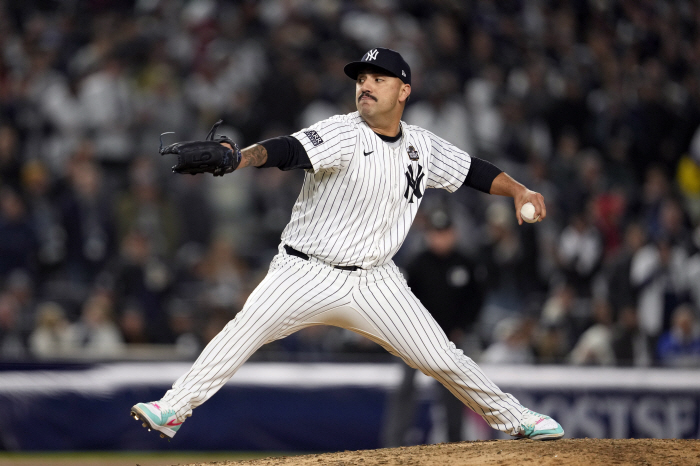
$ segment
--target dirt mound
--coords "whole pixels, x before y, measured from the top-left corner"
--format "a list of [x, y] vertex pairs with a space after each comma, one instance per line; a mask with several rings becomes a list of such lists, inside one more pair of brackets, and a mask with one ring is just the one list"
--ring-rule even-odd
[[578, 465], [683, 465], [700, 466], [700, 440], [654, 439], [565, 439], [558, 441], [542, 442], [527, 440], [499, 440], [480, 442], [465, 442], [386, 449], [343, 452], [231, 462], [193, 463], [186, 466], [223, 466], [227, 465], [266, 466], [305, 466], [314, 465], [347, 466], [402, 465], [406, 466], [463, 465]]

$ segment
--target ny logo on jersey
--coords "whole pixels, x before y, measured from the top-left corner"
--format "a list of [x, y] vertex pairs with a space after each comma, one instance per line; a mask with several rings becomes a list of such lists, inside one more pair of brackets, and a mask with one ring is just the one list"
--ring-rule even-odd
[[[404, 194], [404, 198], [409, 199], [409, 203], [413, 203], [413, 196], [415, 195], [418, 199], [422, 198], [422, 194], [420, 190], [422, 180], [424, 176], [424, 173], [422, 173], [422, 166], [418, 164], [418, 168], [415, 179], [414, 177], [413, 168], [410, 164], [406, 173], [405, 173], [407, 180], [408, 185]], [[409, 191], [410, 193], [410, 199], [409, 196]]]
[[366, 59], [363, 61], [367, 61], [376, 60], [378, 55], [378, 51], [379, 50], [375, 49], [368, 52], [367, 51]]

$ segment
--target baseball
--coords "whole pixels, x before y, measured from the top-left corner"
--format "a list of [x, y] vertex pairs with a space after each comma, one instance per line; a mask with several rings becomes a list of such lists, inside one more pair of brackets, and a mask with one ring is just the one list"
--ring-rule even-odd
[[530, 223], [534, 223], [539, 220], [539, 216], [535, 217], [535, 208], [533, 204], [527, 201], [521, 208], [521, 217], [525, 222]]

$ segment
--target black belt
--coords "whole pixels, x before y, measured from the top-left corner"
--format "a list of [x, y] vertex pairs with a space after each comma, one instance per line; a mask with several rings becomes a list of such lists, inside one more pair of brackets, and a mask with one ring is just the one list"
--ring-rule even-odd
[[[292, 255], [301, 258], [305, 260], [310, 260], [308, 255], [293, 248], [287, 245], [283, 245], [286, 251], [290, 255]], [[357, 266], [347, 266], [331, 265], [336, 269], [348, 271], [354, 271], [362, 269]]]

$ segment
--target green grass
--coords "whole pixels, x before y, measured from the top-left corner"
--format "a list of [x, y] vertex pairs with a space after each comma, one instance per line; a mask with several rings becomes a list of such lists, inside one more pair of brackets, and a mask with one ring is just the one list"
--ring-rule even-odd
[[171, 452], [135, 452], [52, 452], [30, 453], [0, 453], [0, 466], [136, 466], [168, 466], [182, 464], [219, 461], [231, 461], [256, 459], [269, 457], [290, 456], [300, 453], [270, 452], [197, 452], [193, 451]]

